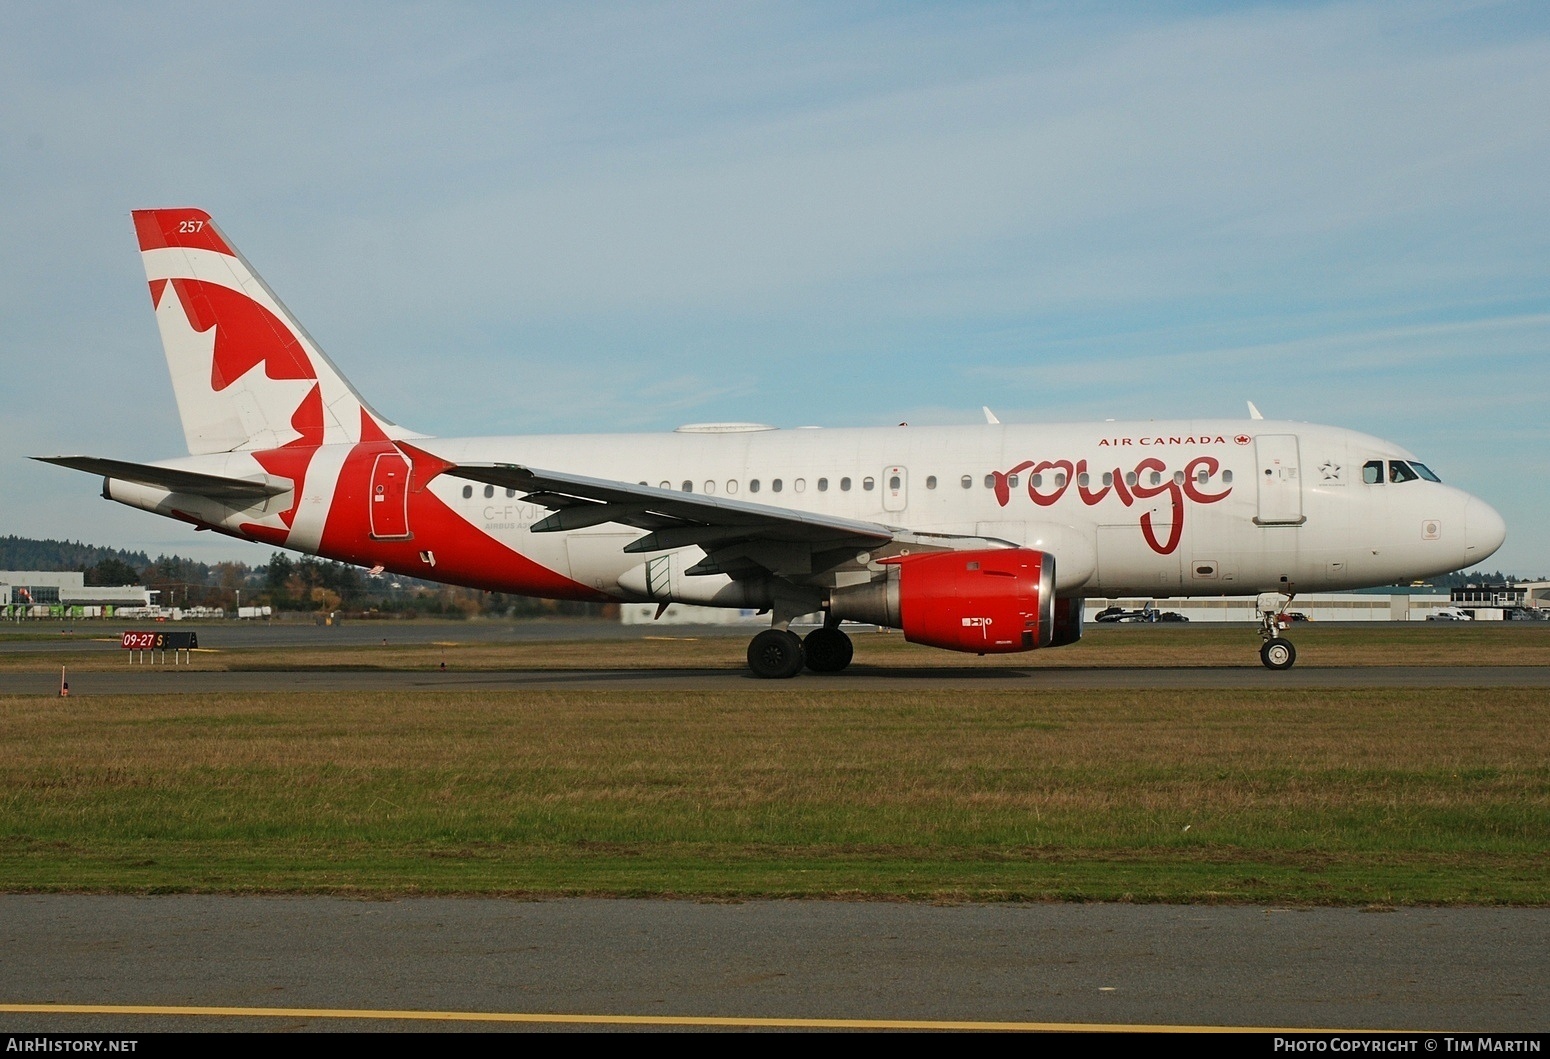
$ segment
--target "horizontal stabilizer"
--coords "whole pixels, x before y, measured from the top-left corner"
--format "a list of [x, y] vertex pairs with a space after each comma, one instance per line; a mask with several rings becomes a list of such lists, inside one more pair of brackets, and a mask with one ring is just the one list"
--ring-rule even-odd
[[175, 492], [208, 497], [217, 500], [260, 499], [289, 491], [293, 487], [289, 481], [265, 476], [257, 478], [237, 478], [89, 456], [57, 456], [53, 457], [32, 457], [37, 460], [111, 478], [162, 488]]

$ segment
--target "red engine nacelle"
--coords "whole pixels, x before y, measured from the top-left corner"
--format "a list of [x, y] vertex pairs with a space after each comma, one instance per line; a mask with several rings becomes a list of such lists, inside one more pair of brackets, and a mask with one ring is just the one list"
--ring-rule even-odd
[[1055, 560], [1050, 554], [1026, 549], [987, 550], [927, 553], [879, 560], [890, 568], [886, 581], [837, 589], [831, 594], [830, 611], [839, 618], [901, 628], [911, 642], [978, 654], [1020, 652], [1050, 645], [1055, 635]]

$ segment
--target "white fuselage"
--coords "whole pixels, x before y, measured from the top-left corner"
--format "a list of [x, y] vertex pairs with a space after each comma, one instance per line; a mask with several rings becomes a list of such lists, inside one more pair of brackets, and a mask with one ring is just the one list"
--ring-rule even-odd
[[[442, 438], [424, 441], [440, 457], [458, 464], [509, 463], [873, 522], [920, 532], [991, 538], [1054, 554], [1060, 595], [1223, 595], [1345, 589], [1434, 575], [1476, 563], [1501, 543], [1502, 520], [1488, 505], [1451, 486], [1423, 479], [1364, 481], [1363, 465], [1412, 457], [1389, 442], [1349, 430], [1291, 422], [1203, 420], [1162, 422], [680, 432], [660, 434]], [[551, 511], [511, 490], [441, 476], [427, 488], [472, 528], [581, 586], [615, 598], [639, 598], [627, 576], [644, 558], [621, 550], [644, 531], [615, 523], [564, 532], [531, 532]], [[311, 461], [301, 498], [286, 494], [243, 508], [115, 480], [107, 483], [111, 498], [168, 514], [174, 509], [234, 534], [268, 514], [295, 506], [286, 547], [330, 555], [324, 531], [349, 446], [323, 446]], [[247, 452], [168, 460], [164, 465], [241, 477], [261, 470]], [[690, 579], [678, 596], [704, 602], [739, 602], [718, 592], [725, 579]], [[681, 569], [702, 555], [685, 548]], [[436, 576], [423, 568], [400, 572]]]

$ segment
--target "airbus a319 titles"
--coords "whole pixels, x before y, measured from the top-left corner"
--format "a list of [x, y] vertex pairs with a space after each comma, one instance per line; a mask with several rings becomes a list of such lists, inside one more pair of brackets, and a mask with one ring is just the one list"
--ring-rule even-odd
[[[1436, 575], [1478, 563], [1502, 545], [1505, 523], [1487, 503], [1440, 481], [1428, 466], [1394, 444], [1349, 429], [1261, 419], [1043, 425], [987, 423], [968, 426], [780, 430], [753, 423], [695, 424], [656, 434], [431, 438], [393, 423], [368, 405], [203, 211], [159, 208], [132, 215], [190, 455], [146, 464], [80, 455], [39, 458], [102, 476], [105, 498], [241, 538], [361, 565], [481, 589], [573, 600], [682, 602], [769, 611], [772, 626], [751, 640], [748, 665], [761, 678], [843, 670], [853, 658], [845, 621], [899, 628], [910, 641], [980, 655], [1071, 645], [1081, 637], [1085, 597], [1258, 595], [1264, 665], [1283, 670], [1296, 658], [1275, 617], [1298, 592], [1351, 589]], [[793, 619], [818, 611], [824, 624], [801, 639], [788, 628]]]

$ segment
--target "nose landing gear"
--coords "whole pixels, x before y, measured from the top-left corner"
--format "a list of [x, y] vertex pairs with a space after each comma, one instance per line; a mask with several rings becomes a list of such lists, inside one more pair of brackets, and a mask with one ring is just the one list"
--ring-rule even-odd
[[1268, 668], [1276, 670], [1282, 670], [1290, 668], [1294, 664], [1296, 657], [1296, 651], [1294, 645], [1288, 640], [1277, 637], [1263, 643], [1260, 652], [1261, 661]]
[[1282, 624], [1281, 615], [1294, 597], [1295, 593], [1285, 594], [1271, 592], [1259, 594], [1257, 602], [1260, 624], [1260, 632], [1263, 642], [1260, 651], [1260, 657], [1263, 665], [1273, 670], [1285, 670], [1292, 667], [1296, 659], [1296, 649], [1290, 641], [1281, 636]]

